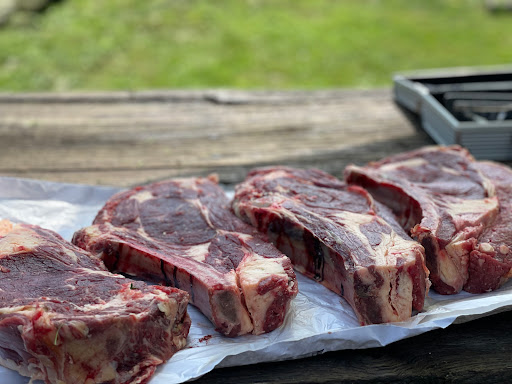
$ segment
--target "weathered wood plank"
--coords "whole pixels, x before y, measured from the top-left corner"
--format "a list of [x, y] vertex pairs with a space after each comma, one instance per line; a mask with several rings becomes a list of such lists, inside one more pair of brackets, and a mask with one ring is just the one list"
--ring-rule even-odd
[[0, 92], [0, 103], [73, 103], [122, 103], [133, 102], [137, 103], [152, 102], [171, 102], [175, 103], [184, 102], [213, 102], [222, 104], [261, 103], [267, 104], [286, 103], [303, 103], [309, 101], [316, 103], [323, 100], [329, 100], [346, 99], [363, 94], [367, 96], [380, 96], [389, 92], [387, 88], [366, 90], [348, 89], [294, 90], [287, 91], [265, 90], [257, 90], [251, 91], [228, 89], [186, 90], [158, 90], [136, 91], [64, 92], [51, 92], [17, 93]]
[[348, 162], [365, 162], [396, 151], [414, 148], [430, 142], [424, 133], [416, 129], [393, 102], [389, 90], [371, 91], [265, 92], [190, 91], [93, 94], [4, 94], [0, 96], [0, 174], [59, 181], [128, 186], [168, 177], [218, 172], [223, 182], [238, 182], [247, 170], [256, 166], [274, 164], [315, 166], [337, 174]]

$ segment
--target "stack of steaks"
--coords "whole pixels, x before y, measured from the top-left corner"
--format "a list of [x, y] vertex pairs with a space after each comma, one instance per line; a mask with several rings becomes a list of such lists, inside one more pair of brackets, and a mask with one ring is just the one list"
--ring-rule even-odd
[[412, 309], [421, 310], [430, 284], [440, 294], [455, 294], [463, 289], [474, 294], [497, 289], [512, 276], [512, 169], [496, 163], [476, 161], [467, 150], [458, 146], [444, 147], [432, 146], [392, 156], [364, 166], [349, 165], [345, 171], [346, 184], [320, 171], [274, 167], [252, 170], [244, 182], [236, 187], [233, 208], [237, 215], [269, 236], [279, 249], [290, 257], [297, 270], [343, 296], [351, 304], [362, 325], [407, 319]]
[[[342, 296], [352, 307], [361, 325], [407, 320], [423, 308], [430, 286], [441, 294], [453, 294], [463, 290], [477, 294], [497, 289], [512, 276], [512, 169], [496, 163], [476, 161], [463, 147], [427, 147], [393, 156], [362, 166], [350, 165], [345, 169], [344, 182], [320, 170], [277, 166], [255, 169], [236, 187], [233, 201], [229, 200], [215, 177], [176, 179], [140, 186], [114, 195], [99, 212], [91, 226], [77, 230], [70, 244], [53, 232], [34, 226], [0, 221], [0, 364], [47, 383], [76, 382], [142, 383], [148, 380], [158, 366], [185, 345], [190, 323], [185, 307], [189, 301], [205, 314], [221, 334], [229, 337], [270, 332], [282, 325], [299, 290], [294, 269]], [[159, 285], [149, 285], [113, 273], [121, 273]]]

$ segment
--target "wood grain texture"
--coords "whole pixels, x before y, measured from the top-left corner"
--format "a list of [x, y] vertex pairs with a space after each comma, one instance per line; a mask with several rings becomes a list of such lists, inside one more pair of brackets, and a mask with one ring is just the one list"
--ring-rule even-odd
[[391, 153], [414, 148], [431, 142], [423, 131], [417, 129], [393, 102], [390, 89], [361, 91], [274, 92], [210, 91], [172, 91], [131, 93], [125, 92], [77, 94], [0, 94], [0, 174], [57, 181], [129, 186], [175, 176], [200, 175], [217, 172], [222, 182], [231, 183], [240, 181], [248, 170], [257, 166], [276, 164], [318, 167], [338, 175], [347, 163], [373, 160]]

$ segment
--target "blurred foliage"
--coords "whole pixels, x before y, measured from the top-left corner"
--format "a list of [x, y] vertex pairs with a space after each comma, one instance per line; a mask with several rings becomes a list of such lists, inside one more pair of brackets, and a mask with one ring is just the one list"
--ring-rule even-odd
[[390, 85], [392, 72], [414, 69], [510, 63], [512, 59], [512, 14], [497, 15], [487, 12], [482, 1], [436, 0], [341, 1], [329, 0], [144, 0], [64, 0], [54, 4], [43, 13], [13, 21], [0, 30], [0, 90], [134, 89], [210, 87], [267, 88], [303, 88], [362, 87]]

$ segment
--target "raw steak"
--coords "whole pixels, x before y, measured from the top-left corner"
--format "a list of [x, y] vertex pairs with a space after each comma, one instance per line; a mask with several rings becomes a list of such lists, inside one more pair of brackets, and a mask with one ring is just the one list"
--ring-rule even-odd
[[512, 276], [512, 169], [500, 164], [489, 162], [478, 162], [475, 167], [493, 182], [499, 202], [500, 210], [496, 219], [482, 234], [474, 250], [470, 253], [469, 264], [469, 277], [463, 289], [474, 294], [493, 290], [498, 288]]
[[360, 185], [369, 191], [373, 197], [390, 207], [397, 216], [402, 226], [417, 240], [424, 246], [433, 288], [441, 294], [452, 294], [460, 291], [468, 279], [468, 259], [477, 239], [487, 225], [493, 221], [498, 211], [498, 203], [492, 183], [480, 173], [475, 161], [468, 151], [458, 146], [446, 147], [436, 147], [432, 146], [386, 158], [363, 167], [348, 166], [345, 171], [345, 176], [348, 183]]
[[190, 324], [187, 312], [188, 294], [175, 288], [150, 286], [108, 272], [101, 261], [63, 239], [54, 232], [34, 226], [21, 224], [15, 225], [3, 220], [0, 224], [0, 364], [17, 371], [22, 375], [56, 384], [69, 383], [146, 383], [158, 365], [166, 361], [178, 350], [185, 346]]
[[367, 324], [406, 320], [412, 315], [412, 309], [422, 310], [428, 287], [428, 271], [425, 266], [423, 247], [410, 239], [396, 222], [391, 225], [375, 212], [380, 212], [390, 220], [394, 220], [393, 215], [382, 206], [377, 206], [369, 194], [360, 187], [346, 185], [337, 179], [319, 170], [302, 170], [283, 167], [272, 167], [251, 171], [246, 180], [236, 188], [233, 209], [237, 215], [268, 235], [278, 248], [290, 257], [296, 269], [307, 276], [318, 281], [331, 290], [343, 296], [352, 306], [361, 324]]
[[259, 233], [236, 217], [229, 209], [229, 202], [224, 192], [216, 183], [216, 178], [192, 178], [165, 181], [119, 193], [111, 198], [97, 216], [93, 225], [77, 232], [73, 240], [75, 244], [92, 252], [102, 258], [109, 269], [181, 288], [190, 293], [191, 303], [200, 309], [212, 322], [218, 331], [228, 336], [234, 336], [250, 333], [259, 334], [271, 331], [282, 324], [292, 299], [297, 295], [298, 289], [295, 275], [291, 261], [263, 238]]

